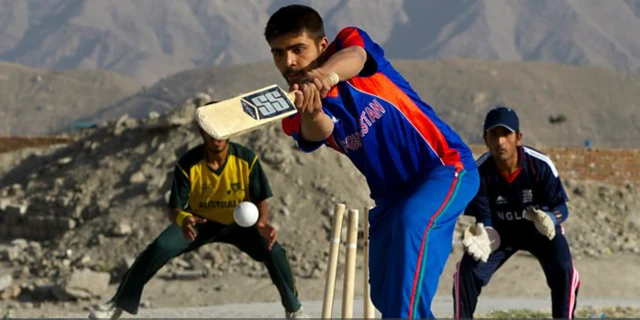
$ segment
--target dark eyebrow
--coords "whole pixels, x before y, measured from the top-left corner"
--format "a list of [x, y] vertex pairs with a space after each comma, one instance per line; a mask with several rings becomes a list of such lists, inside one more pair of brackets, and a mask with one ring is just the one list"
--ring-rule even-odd
[[281, 48], [275, 48], [271, 49], [271, 52], [286, 51], [294, 49], [299, 47], [303, 47], [307, 45], [305, 44], [301, 42], [299, 42], [291, 45], [283, 49]]

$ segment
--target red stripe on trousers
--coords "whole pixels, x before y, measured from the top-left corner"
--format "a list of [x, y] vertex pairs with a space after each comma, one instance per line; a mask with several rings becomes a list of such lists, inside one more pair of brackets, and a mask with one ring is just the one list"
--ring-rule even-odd
[[432, 216], [427, 227], [426, 227], [422, 237], [421, 248], [417, 261], [416, 267], [416, 271], [414, 277], [410, 302], [410, 307], [408, 317], [412, 318], [415, 301], [416, 292], [418, 280], [420, 276], [421, 265], [428, 233], [433, 224], [435, 219], [439, 216], [446, 205], [448, 203], [458, 181], [458, 174], [459, 170], [456, 170], [456, 174], [453, 182], [450, 188], [444, 201], [441, 205], [437, 212]]

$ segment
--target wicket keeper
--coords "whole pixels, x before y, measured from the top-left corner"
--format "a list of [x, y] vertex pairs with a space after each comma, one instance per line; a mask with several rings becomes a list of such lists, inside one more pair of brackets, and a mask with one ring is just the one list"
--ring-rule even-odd
[[521, 144], [522, 138], [517, 113], [509, 108], [500, 106], [493, 109], [486, 115], [483, 138], [489, 151], [477, 159], [480, 176], [480, 189], [464, 213], [474, 217], [477, 223], [465, 231], [463, 242], [465, 250], [454, 277], [453, 293], [455, 318], [472, 318], [483, 286], [487, 285], [492, 275], [515, 253], [520, 250], [528, 251], [537, 258], [545, 274], [552, 298], [552, 317], [557, 318], [573, 318], [580, 284], [579, 275], [572, 261], [572, 256], [561, 225], [568, 217], [567, 197], [558, 172], [551, 159], [541, 152]]

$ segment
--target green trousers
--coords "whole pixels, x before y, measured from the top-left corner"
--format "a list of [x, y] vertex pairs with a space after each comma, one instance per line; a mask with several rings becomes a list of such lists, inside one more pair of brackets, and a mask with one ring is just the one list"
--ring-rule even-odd
[[298, 294], [285, 250], [276, 242], [270, 251], [266, 239], [259, 234], [256, 227], [244, 228], [235, 224], [225, 225], [209, 221], [197, 226], [197, 238], [192, 242], [188, 241], [184, 236], [181, 228], [174, 224], [167, 227], [137, 258], [122, 280], [115, 295], [111, 300], [118, 307], [131, 314], [137, 314], [144, 286], [170, 259], [197, 249], [206, 244], [217, 242], [231, 244], [250, 256], [253, 260], [261, 262], [265, 265], [272, 281], [280, 294], [281, 302], [286, 311], [291, 312], [299, 310], [301, 305], [298, 299]]

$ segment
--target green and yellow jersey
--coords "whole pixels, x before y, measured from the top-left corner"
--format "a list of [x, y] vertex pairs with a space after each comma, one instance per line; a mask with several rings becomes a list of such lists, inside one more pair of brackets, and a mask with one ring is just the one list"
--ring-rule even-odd
[[272, 191], [258, 157], [249, 149], [237, 143], [229, 142], [227, 160], [218, 170], [214, 170], [206, 164], [204, 146], [200, 145], [188, 151], [184, 156], [180, 158], [175, 168], [174, 177], [169, 203], [170, 207], [191, 212], [206, 219], [224, 224], [234, 223], [233, 212], [236, 205], [243, 201], [250, 201], [257, 203], [272, 196]]

